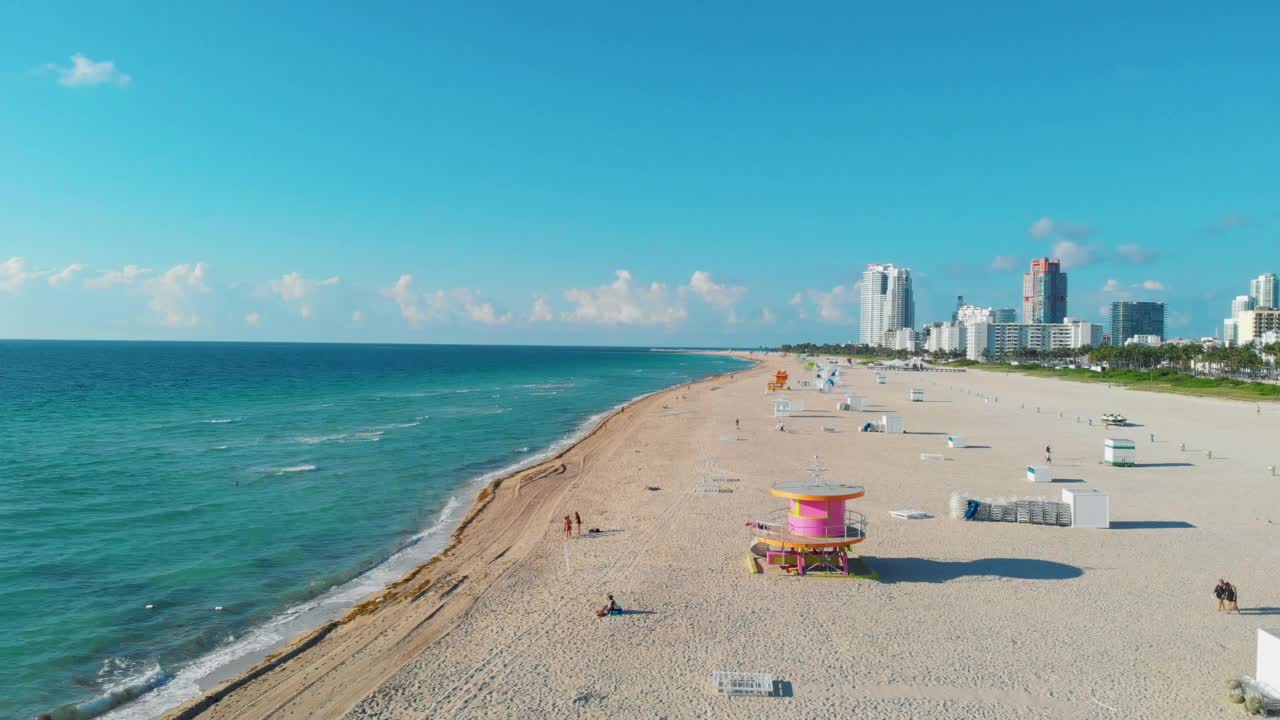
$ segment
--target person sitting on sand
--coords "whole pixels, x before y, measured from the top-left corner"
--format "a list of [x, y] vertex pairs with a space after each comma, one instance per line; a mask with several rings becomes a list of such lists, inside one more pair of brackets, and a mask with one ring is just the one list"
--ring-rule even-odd
[[607, 595], [608, 601], [604, 607], [597, 609], [596, 613], [598, 617], [604, 617], [608, 615], [622, 615], [622, 610], [614, 598], [612, 594]]
[[1217, 598], [1218, 602], [1217, 610], [1220, 612], [1224, 611], [1225, 607], [1226, 585], [1225, 580], [1219, 579], [1213, 591], [1214, 596]]

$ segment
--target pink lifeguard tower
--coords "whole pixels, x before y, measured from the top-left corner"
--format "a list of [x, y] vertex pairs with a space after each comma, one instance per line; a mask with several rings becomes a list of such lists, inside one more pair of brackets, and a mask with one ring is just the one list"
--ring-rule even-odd
[[747, 524], [754, 538], [752, 553], [765, 559], [766, 565], [779, 567], [785, 572], [801, 575], [811, 572], [824, 572], [846, 576], [850, 574], [849, 552], [852, 546], [865, 540], [866, 519], [864, 515], [846, 508], [847, 501], [863, 497], [865, 492], [862, 486], [814, 481], [782, 482], [770, 489], [771, 494], [789, 501], [789, 506], [770, 513], [765, 519]]

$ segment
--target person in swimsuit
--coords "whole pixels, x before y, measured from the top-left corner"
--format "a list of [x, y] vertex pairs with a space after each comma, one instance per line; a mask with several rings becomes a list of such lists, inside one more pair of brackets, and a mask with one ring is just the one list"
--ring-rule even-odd
[[577, 535], [580, 537], [581, 535], [581, 527], [582, 523], [579, 514], [575, 511], [573, 516], [576, 524]]
[[608, 601], [606, 605], [596, 611], [597, 617], [603, 617], [609, 615], [622, 615], [622, 610], [611, 594], [607, 595], [607, 596]]
[[1224, 607], [1226, 592], [1225, 581], [1219, 578], [1218, 582], [1213, 591], [1214, 596], [1218, 599], [1218, 603], [1217, 611], [1221, 612], [1225, 610], [1225, 605]]
[[572, 538], [572, 520], [567, 514], [564, 518], [564, 532], [566, 538]]

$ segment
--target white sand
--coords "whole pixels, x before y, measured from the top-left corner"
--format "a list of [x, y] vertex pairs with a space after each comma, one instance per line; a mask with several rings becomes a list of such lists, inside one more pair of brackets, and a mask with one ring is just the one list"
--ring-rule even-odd
[[[777, 433], [764, 378], [780, 365], [808, 378], [795, 360], [776, 360], [754, 371], [688, 391], [688, 401], [662, 395], [636, 406], [565, 459], [565, 472], [524, 484], [518, 497], [508, 483], [451, 554], [416, 580], [430, 591], [418, 602], [399, 597], [214, 705], [203, 717], [491, 718], [532, 717], [730, 718], [762, 713], [769, 717], [980, 718], [1238, 717], [1243, 711], [1225, 702], [1225, 679], [1252, 671], [1254, 628], [1280, 623], [1280, 479], [1266, 476], [1266, 465], [1280, 465], [1280, 409], [1273, 405], [1256, 417], [1253, 404], [1156, 394], [1001, 374], [890, 372], [888, 385], [876, 385], [870, 370], [844, 370], [850, 389], [875, 403], [866, 413], [835, 413], [836, 396], [797, 391], [809, 409]], [[827, 480], [865, 484], [867, 496], [851, 504], [871, 520], [863, 552], [882, 581], [747, 574], [745, 522], [783, 505], [766, 491], [773, 482], [805, 478], [815, 453], [830, 470]], [[1046, 443], [1064, 474], [1111, 493], [1113, 530], [1092, 530], [950, 520], [946, 502], [954, 489], [986, 496], [1057, 495], [1072, 484], [1028, 484], [1024, 465], [1042, 462]], [[724, 698], [710, 693], [709, 676], [715, 670], [770, 672], [786, 683], [787, 698]], [[1114, 468], [1098, 464], [1108, 434], [1138, 440], [1139, 468]], [[621, 531], [601, 538], [561, 541], [560, 518], [576, 509], [587, 525]], [[1243, 615], [1216, 614], [1211, 589], [1221, 575], [1240, 587]], [[858, 434], [855, 427], [890, 410], [905, 417], [907, 435]], [[687, 491], [717, 468], [739, 479], [732, 494], [694, 495]], [[1083, 423], [1105, 411], [1119, 411], [1141, 426], [1111, 432]], [[592, 613], [607, 591], [634, 615], [597, 619]], [[888, 517], [897, 508], [925, 509], [934, 519], [907, 521]], [[973, 449], [947, 449], [945, 433], [965, 434]], [[741, 442], [727, 442], [735, 416], [742, 419]], [[926, 403], [907, 402], [912, 386], [925, 388]], [[921, 452], [944, 454], [946, 462], [919, 460]], [[998, 404], [964, 392], [998, 395]]]

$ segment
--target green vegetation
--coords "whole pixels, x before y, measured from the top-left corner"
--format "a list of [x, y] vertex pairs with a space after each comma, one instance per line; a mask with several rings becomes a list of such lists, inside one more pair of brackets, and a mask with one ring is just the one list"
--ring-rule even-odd
[[1160, 368], [1149, 370], [1114, 369], [1102, 372], [1085, 369], [1052, 368], [1038, 365], [1023, 365], [981, 364], [980, 369], [999, 372], [1013, 372], [1075, 381], [1113, 384], [1135, 389], [1246, 400], [1280, 400], [1280, 385], [1238, 380], [1231, 378], [1194, 376], [1173, 368]]

